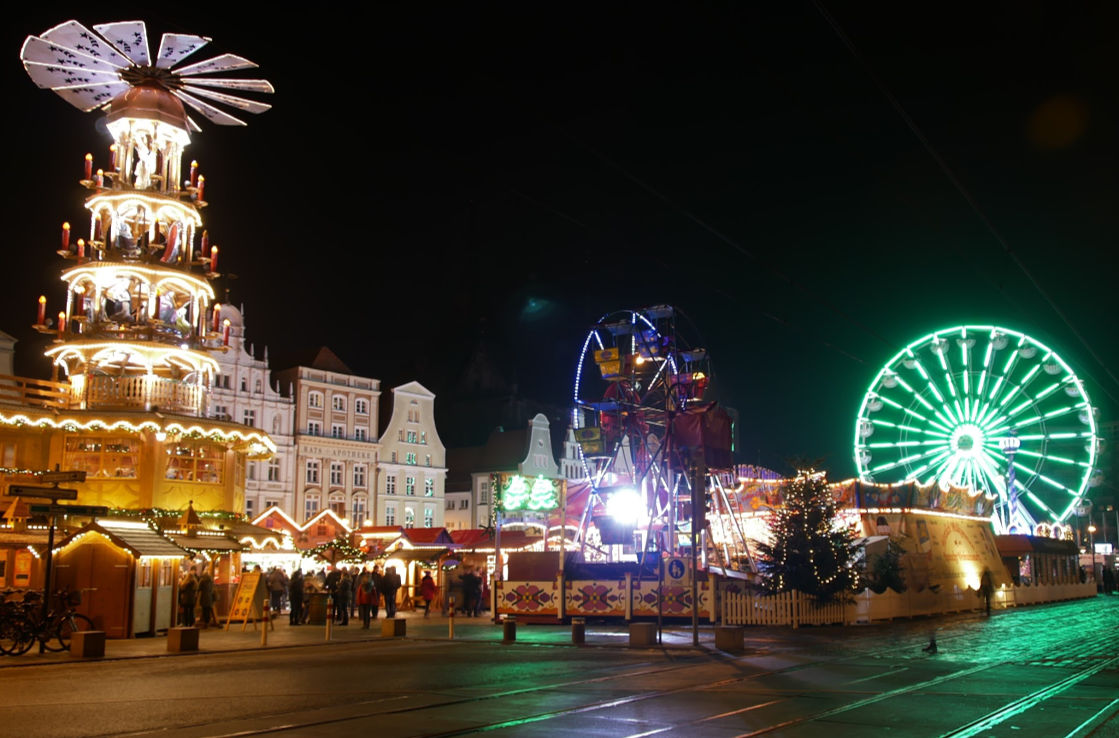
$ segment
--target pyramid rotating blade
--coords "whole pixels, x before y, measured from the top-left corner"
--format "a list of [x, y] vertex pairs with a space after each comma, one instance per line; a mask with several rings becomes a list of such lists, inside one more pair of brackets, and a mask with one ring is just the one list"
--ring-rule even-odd
[[265, 112], [271, 109], [271, 105], [239, 97], [197, 87], [190, 85], [184, 85], [183, 89], [200, 96], [252, 113], [257, 114]]
[[224, 112], [217, 108], [181, 90], [179, 90], [174, 93], [186, 103], [195, 109], [213, 123], [219, 125], [228, 125], [243, 126], [247, 125], [245, 122]]
[[72, 87], [67, 87], [54, 89], [55, 92], [68, 102], [82, 110], [88, 112], [109, 102], [117, 95], [127, 90], [130, 86], [122, 80], [114, 83], [103, 84], [95, 84]]
[[210, 38], [189, 34], [179, 34], [165, 33], [162, 37], [155, 66], [162, 69], [169, 69], [191, 54], [209, 43]]
[[241, 69], [256, 68], [258, 64], [238, 55], [227, 53], [213, 58], [182, 67], [173, 71], [180, 76], [188, 76]]
[[192, 117], [187, 116], [189, 127], [192, 132], [198, 133], [202, 133], [202, 129]]
[[39, 37], [28, 36], [21, 50], [21, 59], [26, 62], [33, 62], [43, 64], [50, 64], [80, 69], [118, 72], [120, 68], [100, 59], [94, 58]]
[[53, 89], [64, 87], [73, 87], [99, 83], [106, 84], [120, 81], [120, 75], [115, 71], [90, 70], [56, 65], [25, 61], [24, 66], [33, 82], [40, 88]]
[[269, 81], [261, 79], [212, 78], [191, 77], [182, 81], [188, 82], [192, 85], [264, 93], [274, 93], [275, 89]]
[[93, 25], [94, 29], [99, 33], [134, 64], [140, 66], [151, 66], [148, 38], [145, 23], [141, 21], [126, 21]]
[[131, 63], [128, 58], [116, 51], [112, 46], [101, 39], [93, 32], [75, 20], [71, 20], [54, 27], [41, 34], [41, 38], [58, 45], [102, 61], [119, 68], [127, 68]]

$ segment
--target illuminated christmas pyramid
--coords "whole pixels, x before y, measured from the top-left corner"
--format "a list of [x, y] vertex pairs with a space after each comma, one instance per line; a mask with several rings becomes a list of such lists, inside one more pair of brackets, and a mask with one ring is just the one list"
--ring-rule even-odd
[[218, 276], [218, 247], [211, 245], [201, 217], [206, 185], [195, 161], [184, 167], [184, 152], [198, 126], [187, 114], [184, 102], [215, 124], [245, 125], [200, 97], [251, 112], [262, 112], [271, 106], [217, 90], [273, 91], [266, 80], [212, 77], [216, 73], [257, 66], [231, 53], [175, 69], [175, 65], [207, 43], [208, 38], [184, 34], [164, 34], [155, 58], [150, 57], [145, 24], [139, 21], [94, 25], [100, 36], [72, 20], [26, 40], [20, 55], [31, 78], [83, 110], [104, 109], [112, 142], [106, 164], [95, 168], [94, 156], [86, 153], [82, 183], [90, 192], [84, 204], [90, 216], [86, 229], [62, 225], [59, 254], [71, 263], [61, 273], [67, 288], [64, 310], [48, 317], [45, 297], [41, 297], [36, 328], [58, 336], [46, 353], [70, 381], [71, 407], [156, 410], [203, 417], [217, 364], [209, 352], [223, 349], [229, 338], [210, 281]]

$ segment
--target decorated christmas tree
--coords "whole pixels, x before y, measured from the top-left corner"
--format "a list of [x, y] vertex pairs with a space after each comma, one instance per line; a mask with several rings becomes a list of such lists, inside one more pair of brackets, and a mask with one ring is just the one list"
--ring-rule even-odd
[[839, 521], [836, 503], [828, 488], [824, 474], [810, 470], [801, 472], [782, 489], [783, 500], [771, 519], [771, 539], [758, 545], [764, 587], [771, 592], [799, 591], [811, 595], [821, 602], [831, 601], [854, 589], [860, 577], [854, 566], [854, 533]]

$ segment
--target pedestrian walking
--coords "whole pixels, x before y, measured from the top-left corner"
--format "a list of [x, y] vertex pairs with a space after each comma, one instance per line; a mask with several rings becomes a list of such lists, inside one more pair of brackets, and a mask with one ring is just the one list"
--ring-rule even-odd
[[363, 629], [369, 629], [372, 618], [373, 604], [378, 596], [373, 584], [372, 573], [368, 571], [362, 571], [357, 580], [356, 593], [356, 598]]
[[980, 593], [985, 602], [985, 607], [986, 615], [989, 617], [991, 613], [991, 603], [993, 592], [993, 581], [992, 574], [989, 568], [985, 568], [981, 576], [980, 583]]
[[430, 606], [436, 595], [437, 589], [434, 581], [431, 575], [430, 571], [425, 571], [421, 580], [420, 587], [420, 592], [421, 596], [424, 600], [424, 617], [429, 617]]

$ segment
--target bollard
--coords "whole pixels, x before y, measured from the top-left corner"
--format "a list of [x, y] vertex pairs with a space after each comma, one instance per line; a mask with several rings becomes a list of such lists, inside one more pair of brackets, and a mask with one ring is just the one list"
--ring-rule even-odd
[[507, 616], [503, 622], [503, 643], [512, 643], [516, 641], [516, 624], [515, 617], [511, 616]]
[[270, 604], [268, 599], [266, 597], [262, 607], [262, 615], [264, 622], [261, 631], [261, 647], [267, 647], [267, 636], [270, 623], [271, 625], [270, 608]]
[[585, 625], [586, 619], [583, 617], [572, 617], [572, 630], [571, 634], [573, 644], [585, 644]]
[[332, 629], [334, 617], [334, 602], [333, 595], [328, 595], [326, 612], [325, 633], [325, 640], [330, 641], [332, 637]]
[[454, 598], [450, 597], [450, 609], [448, 622], [449, 630], [449, 639], [454, 639], [455, 610]]

